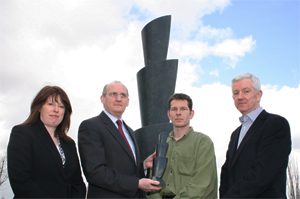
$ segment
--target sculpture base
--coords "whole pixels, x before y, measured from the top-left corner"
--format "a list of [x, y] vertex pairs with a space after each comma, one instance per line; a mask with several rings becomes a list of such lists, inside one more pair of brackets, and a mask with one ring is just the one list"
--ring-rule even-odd
[[159, 178], [154, 176], [154, 177], [151, 179], [155, 181], [159, 181], [161, 183], [158, 185], [154, 185], [152, 186], [161, 187], [165, 187], [166, 185], [166, 184], [163, 180]]
[[173, 126], [172, 123], [159, 123], [161, 124], [157, 124], [144, 127], [141, 128], [136, 130], [135, 133], [136, 138], [138, 143], [140, 152], [140, 156], [141, 160], [144, 160], [150, 155], [154, 152], [155, 152], [155, 148], [158, 143], [158, 137], [161, 132], [170, 132], [173, 130]]

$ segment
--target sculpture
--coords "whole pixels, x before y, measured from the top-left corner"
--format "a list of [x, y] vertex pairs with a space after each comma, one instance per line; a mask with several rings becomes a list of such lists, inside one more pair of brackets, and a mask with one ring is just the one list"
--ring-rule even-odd
[[166, 60], [169, 41], [171, 21], [171, 16], [167, 15], [156, 19], [147, 24], [142, 31], [142, 38], [145, 66], [137, 74], [137, 78], [142, 128], [136, 130], [135, 133], [140, 149], [141, 155], [140, 153], [141, 159], [144, 159], [154, 152], [157, 139], [160, 132], [168, 132], [172, 131], [173, 127], [167, 115], [168, 107], [168, 100], [171, 95], [174, 94], [175, 88], [178, 64], [178, 59]]
[[159, 142], [156, 147], [156, 156], [153, 161], [153, 167], [152, 180], [155, 180], [160, 182], [161, 183], [157, 186], [163, 187], [167, 185], [165, 183], [161, 178], [162, 176], [164, 171], [167, 164], [167, 158], [165, 158], [165, 155], [167, 151], [169, 143], [166, 143], [166, 142], [169, 132], [162, 132], [159, 136]]

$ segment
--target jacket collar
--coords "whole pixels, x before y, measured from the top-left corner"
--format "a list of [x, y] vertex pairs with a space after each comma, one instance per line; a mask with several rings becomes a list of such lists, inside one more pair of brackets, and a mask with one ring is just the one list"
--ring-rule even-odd
[[[62, 164], [62, 161], [58, 151], [51, 137], [41, 120], [39, 119], [33, 126], [35, 130], [37, 136], [41, 141], [47, 150], [48, 150], [52, 157], [58, 168], [64, 177], [64, 172]], [[63, 149], [63, 141], [61, 141], [62, 147]], [[66, 165], [68, 160], [66, 158]]]
[[103, 110], [99, 116], [102, 120], [105, 125], [106, 125], [106, 129], [111, 133], [124, 149], [128, 154], [131, 157], [132, 161], [136, 162], [136, 165], [139, 165], [139, 152], [137, 142], [135, 138], [134, 132], [130, 129], [124, 121], [123, 122], [123, 123], [131, 137], [131, 138], [133, 141], [135, 147], [136, 161], [135, 160], [127, 144], [122, 136], [116, 126], [113, 122], [106, 114]]
[[239, 146], [237, 150], [236, 148], [237, 144], [239, 135], [241, 128], [241, 126], [235, 130], [233, 138], [233, 142], [231, 146], [231, 150], [229, 153], [230, 155], [234, 157], [229, 159], [233, 159], [232, 160], [229, 164], [230, 169], [234, 164], [246, 145], [250, 138], [257, 134], [264, 123], [268, 115], [268, 114], [264, 109], [258, 116], [255, 120], [254, 122], [249, 129]]

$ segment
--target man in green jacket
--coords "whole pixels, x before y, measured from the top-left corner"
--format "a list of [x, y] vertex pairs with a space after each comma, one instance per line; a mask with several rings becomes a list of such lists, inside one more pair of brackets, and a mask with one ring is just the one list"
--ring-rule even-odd
[[192, 127], [190, 127], [190, 121], [194, 115], [194, 111], [192, 108], [192, 100], [187, 94], [174, 94], [168, 101], [169, 108], [168, 115], [173, 125], [174, 130], [170, 132], [166, 142], [170, 143], [165, 157], [169, 159], [168, 160], [162, 179], [166, 184], [164, 188], [157, 192], [148, 193], [147, 198], [177, 198], [175, 199], [184, 198], [217, 198], [217, 189], [218, 191], [217, 178], [216, 161], [213, 143], [211, 139], [206, 135], [202, 133], [194, 131]]

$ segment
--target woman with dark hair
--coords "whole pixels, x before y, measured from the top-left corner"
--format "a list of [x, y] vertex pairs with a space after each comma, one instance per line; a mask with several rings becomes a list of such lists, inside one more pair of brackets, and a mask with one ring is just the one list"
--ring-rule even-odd
[[34, 99], [31, 105], [31, 111], [29, 116], [25, 122], [20, 125], [13, 127], [10, 138], [7, 150], [8, 174], [11, 186], [16, 198], [85, 198], [86, 188], [82, 178], [75, 142], [66, 134], [70, 126], [70, 117], [72, 112], [72, 108], [67, 94], [59, 86], [44, 86]]

